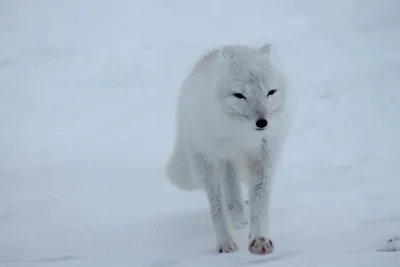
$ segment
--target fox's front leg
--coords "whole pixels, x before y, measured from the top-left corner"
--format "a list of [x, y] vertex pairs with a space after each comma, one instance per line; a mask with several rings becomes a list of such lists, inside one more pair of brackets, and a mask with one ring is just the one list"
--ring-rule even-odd
[[271, 253], [274, 248], [273, 242], [269, 237], [269, 206], [273, 171], [271, 163], [268, 162], [268, 157], [266, 145], [264, 141], [261, 148], [261, 156], [250, 160], [250, 169], [251, 175], [249, 187], [250, 224], [249, 246], [249, 250], [251, 253], [261, 255]]
[[222, 165], [223, 174], [222, 179], [222, 184], [224, 189], [225, 203], [231, 219], [233, 227], [239, 229], [243, 228], [244, 226], [248, 224], [247, 217], [247, 207], [245, 203], [242, 198], [237, 170], [236, 166], [231, 162], [223, 162]]
[[216, 169], [218, 166], [209, 162], [203, 155], [197, 154], [194, 157], [194, 166], [197, 173], [200, 179], [202, 179], [204, 187], [209, 203], [209, 209], [211, 217], [215, 231], [216, 237], [217, 251], [220, 253], [228, 253], [236, 251], [238, 249], [232, 237], [227, 224], [225, 210], [223, 206], [224, 202], [221, 185], [221, 178], [218, 171]]

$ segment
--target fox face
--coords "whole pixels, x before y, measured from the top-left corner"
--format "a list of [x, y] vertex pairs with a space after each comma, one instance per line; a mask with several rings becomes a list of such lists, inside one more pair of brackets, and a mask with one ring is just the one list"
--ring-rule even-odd
[[227, 65], [226, 70], [218, 84], [219, 92], [218, 99], [222, 113], [231, 119], [240, 123], [246, 124], [245, 127], [256, 131], [268, 131], [269, 125], [280, 112], [284, 105], [286, 92], [286, 85], [283, 76], [272, 64], [269, 59], [270, 47], [266, 48], [265, 47], [257, 51], [242, 53], [240, 48], [225, 48], [229, 51], [222, 51], [222, 55]]

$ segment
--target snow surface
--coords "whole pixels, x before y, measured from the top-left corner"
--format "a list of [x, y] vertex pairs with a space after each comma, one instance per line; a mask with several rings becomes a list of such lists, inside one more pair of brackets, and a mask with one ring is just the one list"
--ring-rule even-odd
[[[1, 0], [0, 5], [0, 265], [9, 267], [30, 266], [163, 267], [236, 266], [357, 267], [400, 267], [400, 253], [379, 251], [388, 239], [400, 233], [400, 128], [399, 123], [400, 105], [400, 0], [278, 0], [272, 1], [206, 0], [198, 1], [176, 0], [109, 1]], [[259, 45], [272, 42], [284, 65], [298, 103], [296, 121], [285, 151], [284, 162], [274, 185], [271, 215], [271, 236], [276, 246], [274, 254], [261, 257], [247, 252], [247, 229], [236, 233], [241, 251], [222, 255], [215, 252], [215, 239], [205, 196], [201, 192], [191, 193], [180, 191], [170, 185], [165, 177], [164, 166], [173, 145], [175, 104], [178, 90], [189, 69], [204, 50], [228, 43]]]

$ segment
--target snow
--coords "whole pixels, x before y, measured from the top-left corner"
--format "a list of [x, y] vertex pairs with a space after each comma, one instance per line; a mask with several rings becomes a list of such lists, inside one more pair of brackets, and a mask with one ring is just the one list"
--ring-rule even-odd
[[[240, 1], [128, 0], [106, 1], [1, 0], [0, 8], [0, 267], [35, 266], [122, 266], [174, 267], [189, 266], [307, 266], [400, 267], [400, 253], [382, 251], [388, 239], [400, 233], [400, 153], [399, 98], [400, 72], [400, 2], [396, 0], [324, 0]], [[274, 185], [271, 212], [271, 235], [276, 247], [273, 254], [261, 257], [247, 252], [247, 229], [235, 232], [241, 251], [223, 255], [216, 253], [214, 231], [209, 217], [207, 200], [201, 192], [190, 193], [180, 191], [170, 185], [165, 177], [164, 166], [173, 145], [175, 104], [179, 87], [189, 69], [203, 51], [226, 43], [261, 44], [272, 42], [284, 65], [297, 103], [296, 122], [286, 147], [282, 167]]]

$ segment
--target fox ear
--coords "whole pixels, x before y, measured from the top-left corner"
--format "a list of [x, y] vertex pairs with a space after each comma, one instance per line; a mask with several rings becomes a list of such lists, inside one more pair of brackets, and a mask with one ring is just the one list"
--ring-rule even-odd
[[227, 59], [229, 60], [235, 58], [237, 56], [237, 52], [233, 47], [227, 46], [225, 46], [220, 49], [220, 56], [221, 58], [226, 60]]
[[271, 44], [268, 43], [261, 47], [260, 52], [264, 53], [268, 55], [270, 54], [271, 50]]

